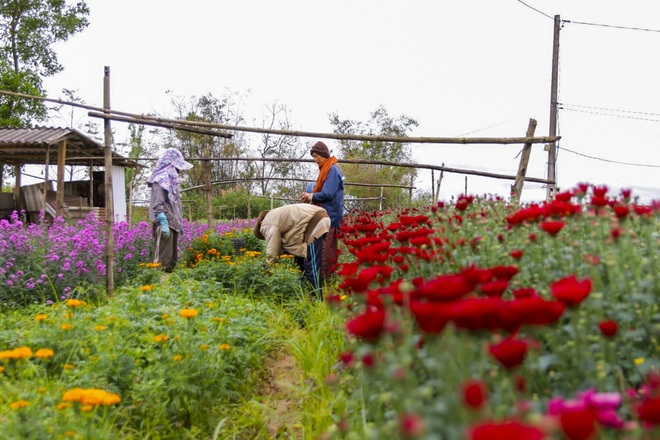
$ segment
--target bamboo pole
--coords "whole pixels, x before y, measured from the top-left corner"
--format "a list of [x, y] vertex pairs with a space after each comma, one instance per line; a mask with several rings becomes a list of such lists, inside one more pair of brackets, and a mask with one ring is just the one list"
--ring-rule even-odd
[[457, 144], [489, 144], [546, 143], [559, 139], [561, 137], [550, 137], [526, 138], [514, 137], [510, 138], [502, 137], [498, 138], [482, 137], [467, 138], [435, 137], [417, 137], [374, 135], [345, 134], [299, 131], [228, 125], [199, 121], [186, 121], [153, 116], [137, 115], [130, 115], [129, 121], [124, 118], [109, 114], [96, 111], [90, 111], [87, 116], [98, 118], [116, 120], [125, 120], [132, 123], [135, 119], [152, 121], [156, 123], [172, 123], [194, 127], [200, 127], [266, 134], [273, 134], [297, 137], [308, 137], [341, 140], [372, 141], [404, 143]]
[[58, 165], [57, 173], [56, 196], [56, 216], [63, 216], [64, 211], [63, 208], [64, 194], [65, 162], [67, 146], [67, 142], [65, 138], [58, 146], [57, 159], [57, 167]]
[[[113, 234], [114, 230], [113, 191], [112, 184], [112, 135], [110, 119], [104, 119], [104, 126], [105, 171], [104, 190], [105, 194], [106, 246], [105, 252], [106, 258], [106, 288], [108, 297], [112, 297], [114, 293], [114, 238]], [[104, 107], [108, 112], [110, 108], [110, 70], [109, 66], [104, 66], [104, 72], [103, 91]]]
[[[440, 174], [438, 181], [436, 193], [436, 199], [435, 199], [437, 202], [440, 198], [440, 190], [442, 181], [444, 176], [443, 173], [443, 169], [442, 171], [441, 169]], [[443, 168], [444, 167], [444, 163], [442, 163]]]
[[[514, 202], [519, 202], [528, 165], [531, 152], [532, 144], [525, 144], [522, 149], [520, 163], [514, 184], [511, 189], [511, 197]], [[529, 136], [533, 136], [538, 122], [534, 119], [530, 119], [526, 135]]]
[[[339, 163], [367, 164], [426, 169], [433, 169], [453, 173], [469, 175], [474, 175], [514, 181], [515, 175], [506, 175], [482, 171], [456, 168], [428, 164], [408, 163], [374, 160], [363, 160], [341, 159]], [[261, 161], [284, 162], [314, 162], [310, 159], [286, 158], [256, 158], [234, 157], [214, 157], [210, 160], [225, 161]], [[530, 177], [525, 177], [524, 181], [531, 182], [548, 184], [553, 182], [546, 179]], [[158, 158], [128, 158], [133, 161], [144, 160], [155, 160]], [[199, 158], [186, 158], [187, 161], [204, 160]]]
[[[263, 181], [268, 180], [285, 181], [289, 181], [312, 182], [312, 179], [288, 178], [266, 177], [261, 178], [237, 179], [220, 180], [211, 182], [212, 185], [221, 184], [244, 183], [248, 181]], [[344, 186], [378, 187], [389, 187], [409, 189], [415, 189], [415, 187], [410, 187], [409, 185], [387, 184], [354, 183], [344, 182]], [[182, 189], [181, 192], [184, 192], [205, 187], [205, 183], [204, 185], [198, 185]]]

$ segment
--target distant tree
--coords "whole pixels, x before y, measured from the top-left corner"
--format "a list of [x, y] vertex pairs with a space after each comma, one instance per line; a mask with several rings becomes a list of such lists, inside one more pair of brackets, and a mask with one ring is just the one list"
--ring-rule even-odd
[[[59, 63], [53, 47], [58, 42], [65, 41], [71, 36], [85, 29], [88, 25], [89, 8], [83, 0], [70, 5], [64, 0], [1, 0], [0, 8], [0, 89], [34, 95], [44, 95], [42, 78], [51, 76], [63, 70], [63, 66]], [[26, 127], [31, 125], [33, 121], [41, 121], [47, 117], [46, 107], [42, 101], [20, 99], [2, 95], [0, 99], [0, 127]], [[0, 164], [0, 183], [3, 177], [4, 164]]]
[[[304, 174], [300, 163], [287, 161], [277, 162], [264, 161], [255, 165], [255, 176], [262, 179], [257, 185], [260, 189], [261, 195], [290, 196], [299, 194], [302, 190], [301, 183], [296, 181], [267, 180], [272, 177], [283, 178], [303, 178]], [[307, 150], [296, 137], [267, 133], [263, 133], [261, 137], [261, 143], [256, 146], [256, 157], [267, 158], [302, 158]], [[261, 124], [262, 128], [290, 131], [292, 126], [290, 119], [290, 112], [287, 106], [276, 101], [271, 105], [266, 106], [267, 110], [262, 119]]]
[[[335, 113], [330, 115], [330, 122], [336, 134], [380, 135], [404, 137], [419, 123], [414, 119], [405, 115], [394, 118], [390, 116], [385, 108], [381, 106], [370, 115], [370, 119], [366, 122], [342, 119]], [[377, 160], [404, 163], [412, 163], [412, 152], [406, 143], [375, 141], [358, 141], [340, 140], [341, 157], [347, 159]], [[362, 164], [348, 164], [339, 162], [346, 180], [354, 183], [391, 184], [410, 185], [417, 173], [416, 169], [412, 168]], [[398, 206], [409, 195], [409, 191], [399, 188], [384, 188], [383, 192], [384, 200], [384, 207]], [[381, 189], [377, 187], [351, 187], [350, 196], [357, 198], [377, 197], [381, 196]], [[378, 202], [356, 204], [362, 208], [373, 209], [378, 206]]]

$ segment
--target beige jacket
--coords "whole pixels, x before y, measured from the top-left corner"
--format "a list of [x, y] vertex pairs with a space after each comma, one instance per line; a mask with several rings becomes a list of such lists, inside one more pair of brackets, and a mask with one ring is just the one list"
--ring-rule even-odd
[[[266, 240], [267, 262], [273, 262], [283, 251], [295, 256], [307, 258], [307, 246], [316, 239], [327, 233], [330, 227], [330, 220], [324, 208], [309, 204], [292, 204], [270, 210], [263, 219], [259, 230]], [[308, 226], [313, 228], [306, 243], [304, 237]], [[309, 223], [314, 219], [319, 222], [315, 225]]]

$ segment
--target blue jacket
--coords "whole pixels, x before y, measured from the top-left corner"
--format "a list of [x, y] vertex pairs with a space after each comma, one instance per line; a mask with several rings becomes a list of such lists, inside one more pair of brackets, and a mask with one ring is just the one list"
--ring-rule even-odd
[[331, 227], [337, 228], [341, 226], [343, 215], [344, 185], [344, 177], [340, 169], [337, 165], [333, 165], [330, 170], [322, 188], [320, 192], [313, 193], [312, 201], [321, 205], [326, 210], [331, 221]]

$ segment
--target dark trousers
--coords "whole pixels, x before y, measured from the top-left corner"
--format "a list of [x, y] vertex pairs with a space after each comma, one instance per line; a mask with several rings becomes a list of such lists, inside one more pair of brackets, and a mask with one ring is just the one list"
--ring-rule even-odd
[[170, 237], [168, 238], [163, 237], [161, 233], [161, 227], [159, 223], [153, 223], [152, 233], [154, 240], [153, 262], [162, 264], [160, 265], [165, 271], [170, 272], [175, 268], [178, 261], [178, 232], [170, 228]]
[[336, 235], [338, 228], [331, 227], [325, 236], [323, 251], [322, 274], [324, 279], [330, 277], [335, 272], [338, 261], [337, 250], [338, 248]]
[[323, 299], [323, 295], [322, 291], [324, 278], [322, 273], [323, 255], [323, 251], [325, 235], [313, 241], [307, 248], [307, 258], [297, 257], [295, 259], [305, 279], [311, 283], [314, 289], [315, 296], [319, 299]]

